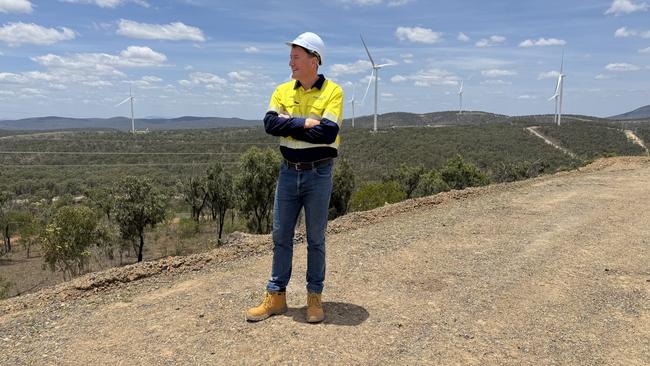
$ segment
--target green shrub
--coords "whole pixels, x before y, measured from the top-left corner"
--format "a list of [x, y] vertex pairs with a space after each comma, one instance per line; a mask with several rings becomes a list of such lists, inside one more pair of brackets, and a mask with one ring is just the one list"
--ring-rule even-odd
[[440, 171], [443, 180], [448, 184], [451, 189], [461, 190], [468, 187], [481, 186], [489, 184], [489, 180], [486, 175], [479, 170], [476, 166], [470, 163], [466, 163], [460, 155], [457, 156], [447, 161]]
[[421, 175], [417, 186], [413, 194], [414, 197], [421, 197], [433, 195], [445, 191], [449, 191], [450, 189], [449, 185], [446, 183], [439, 172], [435, 170], [430, 171]]
[[351, 211], [360, 211], [369, 210], [374, 208], [383, 206], [386, 203], [394, 203], [402, 201], [406, 198], [406, 193], [402, 191], [398, 183], [394, 181], [389, 181], [382, 183], [367, 183], [362, 185], [359, 190], [352, 195], [350, 206]]
[[348, 212], [352, 195], [356, 184], [356, 178], [350, 164], [347, 159], [341, 159], [337, 164], [333, 177], [333, 187], [330, 201], [329, 218], [332, 219], [344, 215]]

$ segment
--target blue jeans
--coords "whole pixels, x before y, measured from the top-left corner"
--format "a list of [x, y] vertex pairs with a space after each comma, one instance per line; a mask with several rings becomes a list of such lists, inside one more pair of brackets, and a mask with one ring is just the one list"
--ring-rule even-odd
[[329, 204], [332, 188], [332, 177], [333, 163], [322, 165], [310, 170], [297, 171], [283, 163], [281, 167], [276, 189], [273, 216], [273, 261], [271, 278], [266, 286], [268, 291], [283, 291], [287, 286], [291, 276], [292, 268], [293, 246], [294, 231], [300, 210], [304, 206], [307, 241], [307, 270], [306, 279], [308, 292], [315, 293], [322, 293], [326, 267], [325, 238], [325, 233], [327, 225]]

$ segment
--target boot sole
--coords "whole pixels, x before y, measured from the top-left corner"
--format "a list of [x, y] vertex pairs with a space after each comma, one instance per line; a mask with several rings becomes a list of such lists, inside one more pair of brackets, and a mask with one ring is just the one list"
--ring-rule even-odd
[[324, 314], [323, 317], [317, 318], [307, 318], [307, 322], [310, 323], [319, 323], [323, 321], [325, 317], [324, 318]]
[[264, 320], [274, 315], [280, 315], [285, 313], [288, 311], [288, 307], [285, 307], [276, 312], [266, 313], [260, 316], [255, 317], [248, 314], [246, 314], [246, 320], [250, 322], [256, 322]]

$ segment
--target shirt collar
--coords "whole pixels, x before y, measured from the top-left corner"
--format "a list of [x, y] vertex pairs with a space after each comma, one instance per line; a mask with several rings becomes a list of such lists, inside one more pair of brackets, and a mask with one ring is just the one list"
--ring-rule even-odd
[[[318, 74], [319, 77], [312, 87], [313, 88], [321, 89], [326, 79], [325, 78], [323, 74]], [[296, 80], [294, 85], [294, 89], [298, 89], [297, 88], [302, 86], [302, 85], [299, 80]]]

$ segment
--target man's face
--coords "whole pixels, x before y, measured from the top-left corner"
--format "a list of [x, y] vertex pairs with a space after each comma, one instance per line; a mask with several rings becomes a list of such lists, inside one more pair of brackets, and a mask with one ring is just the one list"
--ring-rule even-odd
[[316, 72], [318, 63], [317, 58], [313, 56], [306, 52], [303, 48], [299, 47], [292, 47], [291, 49], [289, 65], [292, 71], [292, 78], [298, 80], [304, 79], [306, 77], [310, 77]]

